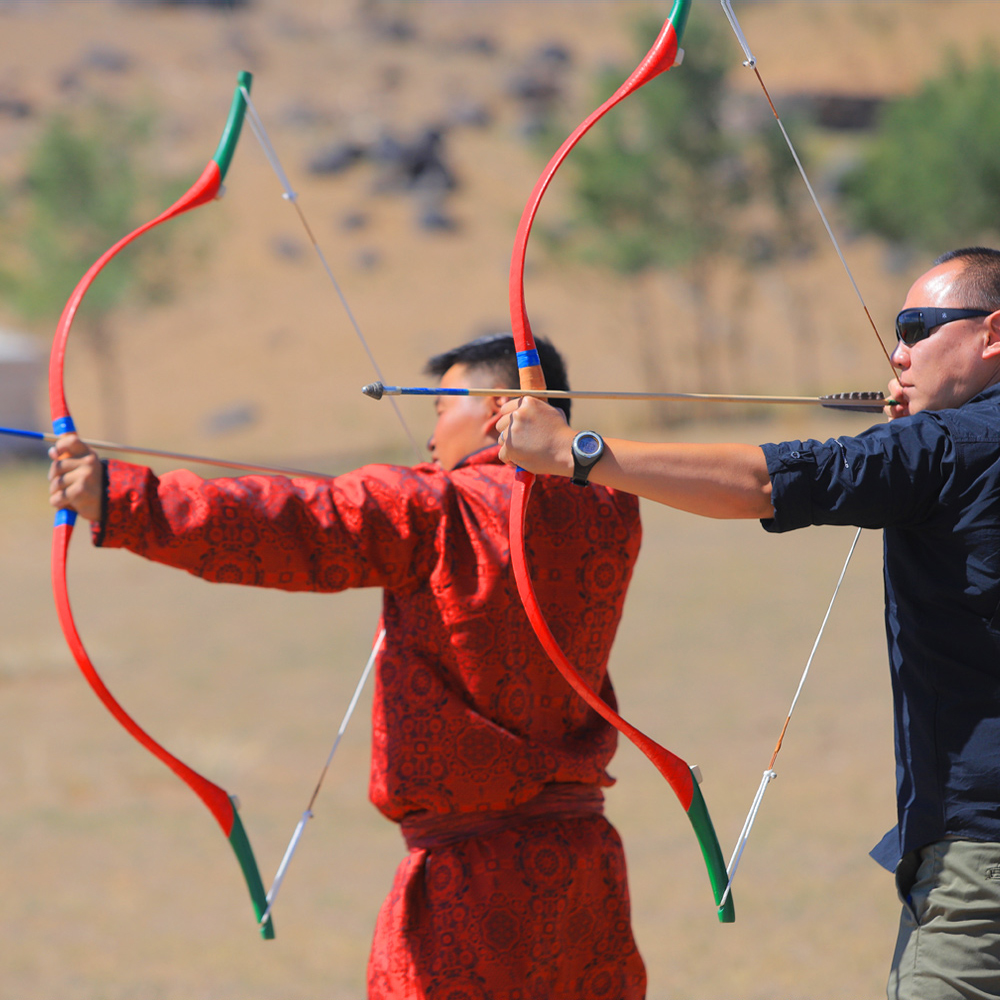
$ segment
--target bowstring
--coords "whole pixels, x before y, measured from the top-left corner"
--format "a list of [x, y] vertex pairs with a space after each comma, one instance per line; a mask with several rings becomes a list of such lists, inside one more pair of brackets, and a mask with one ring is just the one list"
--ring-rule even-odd
[[[312, 247], [324, 270], [378, 379], [383, 380], [382, 373], [368, 342], [300, 204], [298, 194], [293, 188], [248, 91], [241, 87], [246, 104], [246, 119], [283, 191], [282, 197], [292, 205]], [[266, 897], [268, 905], [260, 920], [261, 927], [267, 922], [290, 863], [300, 843], [306, 824], [313, 816], [312, 810], [332, 761], [359, 699], [385, 637], [384, 626], [379, 632], [353, 694], [308, 804], [296, 826]], [[390, 399], [398, 420], [412, 447], [418, 464], [423, 460], [423, 454], [395, 399]]]
[[848, 568], [861, 535], [862, 529], [858, 528], [851, 545], [827, 609], [801, 676], [795, 693], [767, 767], [763, 773], [761, 781], [727, 867], [728, 882], [720, 904], [725, 903], [729, 895], [742, 855], [762, 802], [767, 787], [777, 776], [777, 772], [773, 769], [792, 716], [809, 673]]
[[[758, 68], [757, 62], [733, 9], [731, 0], [720, 0], [724, 12], [746, 58], [743, 65], [753, 71], [811, 198], [882, 351], [895, 377], [896, 369], [829, 221], [791, 139], [779, 115]], [[728, 881], [722, 901], [728, 897], [745, 848], [768, 786], [777, 776], [774, 766], [794, 711], [807, 678], [833, 608], [862, 532], [859, 526], [853, 539], [828, 607], [801, 675], [800, 680], [768, 765], [764, 772], [727, 868]]]
[[258, 923], [263, 926], [269, 919], [272, 908], [282, 884], [289, 865], [297, 849], [307, 823], [314, 815], [312, 810], [323, 784], [328, 770], [356, 706], [386, 635], [384, 626], [377, 637], [370, 654], [339, 727], [334, 742], [317, 781], [309, 801], [295, 829], [280, 863], [270, 889], [266, 895], [267, 906]]
[[728, 20], [746, 57], [743, 65], [753, 71], [805, 185], [811, 200], [819, 215], [870, 326], [895, 377], [896, 371], [877, 326], [874, 321], [843, 251], [791, 139], [779, 115], [758, 68], [757, 61], [751, 50], [733, 9], [731, 0], [720, 0], [722, 6]]
[[[368, 342], [344, 293], [301, 207], [298, 195], [292, 186], [248, 91], [241, 87], [247, 106], [247, 120], [268, 162], [283, 188], [283, 198], [293, 206], [310, 243], [318, 258], [379, 380], [384, 381], [382, 373]], [[397, 418], [413, 449], [418, 463], [423, 460], [423, 453], [395, 400], [391, 400]]]

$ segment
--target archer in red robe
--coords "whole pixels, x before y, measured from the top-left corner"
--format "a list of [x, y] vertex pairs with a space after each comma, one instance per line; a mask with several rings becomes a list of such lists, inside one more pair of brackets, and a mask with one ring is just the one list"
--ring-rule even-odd
[[[206, 481], [184, 470], [158, 478], [147, 468], [110, 460], [102, 469], [77, 441], [54, 464], [53, 498], [93, 514], [95, 544], [126, 549], [217, 582], [319, 592], [382, 587], [385, 639], [376, 666], [370, 798], [383, 814], [400, 825], [409, 849], [378, 918], [368, 971], [370, 1000], [637, 1000], [645, 995], [645, 970], [632, 937], [624, 856], [617, 833], [603, 816], [603, 788], [613, 783], [606, 770], [616, 746], [616, 732], [574, 694], [540, 647], [521, 605], [509, 563], [508, 512], [514, 470], [498, 461], [495, 422], [504, 398], [500, 387], [496, 397], [441, 397], [431, 449], [435, 462], [406, 467], [373, 464], [330, 480], [256, 476]], [[541, 476], [531, 497], [527, 549], [540, 603], [559, 642], [593, 688], [615, 705], [606, 665], [641, 538], [637, 500], [628, 494]], [[504, 367], [508, 338], [489, 338], [488, 350], [505, 349], [482, 362], [458, 358], [443, 372], [442, 385], [516, 385]], [[87, 490], [99, 492], [96, 511], [78, 495], [88, 467]]]

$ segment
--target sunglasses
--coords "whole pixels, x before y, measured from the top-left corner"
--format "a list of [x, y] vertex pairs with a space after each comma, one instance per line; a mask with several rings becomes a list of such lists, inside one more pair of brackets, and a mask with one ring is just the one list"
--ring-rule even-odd
[[896, 319], [896, 331], [897, 339], [909, 347], [931, 335], [939, 326], [963, 319], [987, 316], [991, 314], [992, 310], [921, 307], [901, 310]]

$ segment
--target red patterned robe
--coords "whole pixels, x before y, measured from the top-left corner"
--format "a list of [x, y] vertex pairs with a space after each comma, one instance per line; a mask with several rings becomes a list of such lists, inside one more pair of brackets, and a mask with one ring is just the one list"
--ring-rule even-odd
[[[329, 481], [256, 476], [205, 481], [186, 471], [155, 477], [148, 468], [108, 461], [105, 515], [93, 531], [96, 544], [118, 546], [216, 582], [323, 592], [374, 586], [383, 588], [386, 637], [377, 665], [370, 792], [374, 805], [401, 826], [410, 849], [379, 915], [369, 966], [371, 1000], [631, 1000], [645, 995], [645, 971], [632, 938], [624, 857], [617, 834], [602, 815], [603, 787], [613, 783], [606, 770], [616, 746], [616, 733], [572, 692], [539, 645], [523, 610], [509, 564], [508, 511], [514, 470], [499, 462], [495, 446], [474, 454], [449, 473], [430, 463], [413, 467], [367, 466]], [[561, 478], [538, 477], [529, 503], [527, 552], [541, 605], [557, 639], [589, 683], [614, 705], [606, 666], [641, 537], [637, 499], [596, 486], [580, 488]]]

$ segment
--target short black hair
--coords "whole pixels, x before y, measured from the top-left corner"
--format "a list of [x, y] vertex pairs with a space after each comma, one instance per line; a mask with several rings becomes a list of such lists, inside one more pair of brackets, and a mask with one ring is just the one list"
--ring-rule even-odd
[[979, 309], [994, 311], [1000, 308], [1000, 250], [977, 246], [952, 250], [938, 257], [934, 262], [936, 266], [955, 260], [961, 260], [964, 266], [960, 274], [956, 276], [955, 284], [963, 299], [961, 305], [966, 308]]
[[[488, 371], [496, 380], [497, 388], [517, 388], [519, 384], [516, 348], [512, 334], [506, 333], [495, 333], [479, 337], [460, 346], [430, 358], [424, 369], [426, 374], [441, 378], [453, 365], [462, 364], [472, 371]], [[538, 337], [535, 342], [547, 388], [566, 391], [570, 389], [564, 360], [554, 346], [544, 338]], [[548, 402], [564, 412], [568, 422], [570, 417], [571, 403], [570, 399], [553, 399]]]

